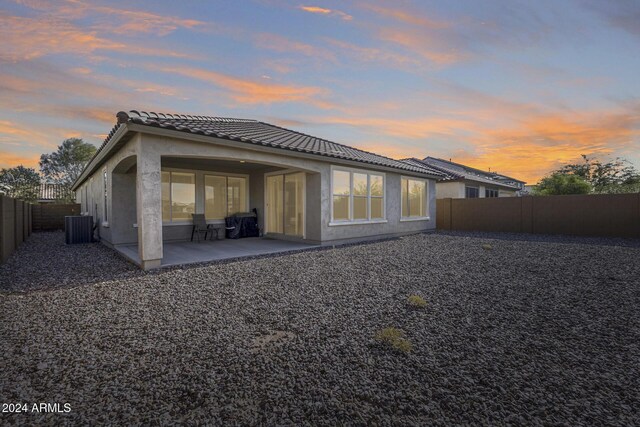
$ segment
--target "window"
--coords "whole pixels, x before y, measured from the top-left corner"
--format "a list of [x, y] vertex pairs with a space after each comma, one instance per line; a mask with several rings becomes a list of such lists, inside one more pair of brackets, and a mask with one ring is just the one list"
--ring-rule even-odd
[[401, 182], [402, 190], [402, 218], [415, 218], [426, 217], [426, 181], [420, 179], [402, 178]]
[[498, 190], [494, 189], [491, 189], [487, 188], [486, 190], [485, 188], [485, 197], [490, 198], [494, 197], [498, 197]]
[[235, 177], [216, 175], [204, 175], [205, 197], [205, 217], [209, 220], [216, 220], [223, 219], [227, 216], [237, 213], [247, 211], [247, 177]]
[[350, 194], [351, 196], [350, 172], [335, 170], [333, 172], [333, 221], [350, 220]]
[[468, 198], [478, 198], [479, 196], [479, 188], [477, 187], [472, 187], [466, 186], [465, 189], [465, 197]]
[[107, 170], [106, 167], [103, 171], [103, 217], [103, 221], [106, 222], [108, 221], [108, 216], [107, 212], [108, 210], [107, 195], [108, 189], [107, 174]]
[[369, 175], [370, 179], [370, 205], [371, 207], [370, 211], [371, 219], [384, 219], [384, 198], [383, 177], [380, 175]]
[[338, 169], [334, 169], [332, 173], [332, 192], [333, 213], [332, 217], [333, 221], [348, 222], [365, 222], [373, 220], [384, 220], [384, 176], [363, 171], [350, 171]]
[[367, 174], [357, 173], [353, 173], [353, 208], [354, 212], [353, 217], [354, 220], [368, 220], [368, 178]]
[[191, 214], [195, 213], [195, 173], [161, 171], [162, 203], [163, 222], [184, 221], [192, 220]]

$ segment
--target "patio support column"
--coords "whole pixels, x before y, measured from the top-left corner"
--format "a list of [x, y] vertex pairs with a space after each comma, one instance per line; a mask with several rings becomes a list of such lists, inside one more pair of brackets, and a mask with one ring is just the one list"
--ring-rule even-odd
[[141, 138], [138, 142], [136, 187], [138, 236], [138, 249], [141, 267], [146, 270], [160, 267], [163, 254], [162, 223], [161, 176], [161, 155], [150, 147], [146, 147]]

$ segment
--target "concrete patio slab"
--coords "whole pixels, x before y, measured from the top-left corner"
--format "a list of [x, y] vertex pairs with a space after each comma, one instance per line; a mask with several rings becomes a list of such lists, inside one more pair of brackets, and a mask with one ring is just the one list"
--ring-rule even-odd
[[[229, 259], [255, 256], [316, 248], [317, 246], [312, 244], [265, 238], [254, 237], [256, 238], [228, 239], [198, 242], [194, 241], [163, 242], [163, 256], [161, 266], [163, 267], [194, 263], [208, 262]], [[121, 245], [114, 248], [127, 258], [139, 265], [140, 261], [137, 244]]]

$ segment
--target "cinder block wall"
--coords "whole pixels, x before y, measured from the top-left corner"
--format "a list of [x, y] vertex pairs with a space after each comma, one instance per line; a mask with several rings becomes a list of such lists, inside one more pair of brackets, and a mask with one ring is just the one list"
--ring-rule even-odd
[[0, 263], [5, 262], [14, 251], [31, 233], [31, 204], [21, 201], [0, 194]]
[[81, 204], [41, 204], [37, 205], [32, 205], [31, 210], [33, 231], [43, 231], [64, 230], [64, 217], [72, 215], [80, 215], [81, 208]]

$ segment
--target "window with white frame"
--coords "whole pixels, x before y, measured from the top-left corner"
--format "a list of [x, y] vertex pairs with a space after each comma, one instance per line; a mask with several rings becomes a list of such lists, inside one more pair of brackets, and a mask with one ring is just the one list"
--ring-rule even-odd
[[465, 186], [465, 198], [478, 198], [479, 196], [479, 187]]
[[497, 189], [493, 189], [487, 188], [485, 190], [485, 197], [487, 198], [491, 198], [498, 197], [499, 195], [499, 193]]
[[381, 220], [385, 219], [384, 204], [384, 175], [376, 173], [356, 170], [334, 169], [332, 173], [332, 222], [363, 222]]
[[191, 215], [195, 212], [195, 174], [187, 172], [162, 171], [161, 175], [162, 193], [162, 212], [163, 222], [188, 221], [192, 219]]
[[108, 221], [108, 191], [107, 170], [106, 167], [103, 171], [103, 221], [106, 222]]
[[401, 214], [403, 218], [422, 218], [427, 216], [427, 186], [425, 180], [414, 178], [407, 178], [403, 177], [401, 180], [401, 193], [402, 201]]
[[242, 177], [219, 175], [204, 175], [205, 197], [205, 216], [207, 220], [214, 220], [223, 219], [227, 216], [237, 213], [247, 211], [248, 178]]

